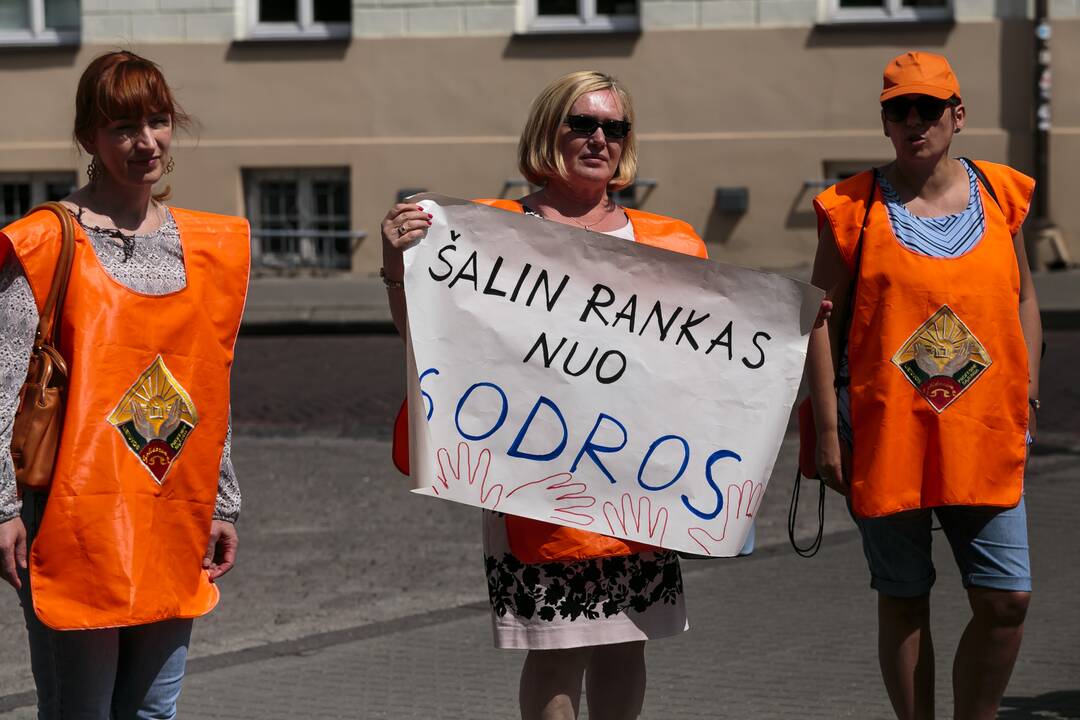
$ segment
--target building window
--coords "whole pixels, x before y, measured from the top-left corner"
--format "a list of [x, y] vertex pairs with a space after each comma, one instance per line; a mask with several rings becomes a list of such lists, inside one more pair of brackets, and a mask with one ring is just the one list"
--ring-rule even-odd
[[827, 23], [863, 22], [907, 22], [948, 20], [952, 18], [952, 0], [826, 0]]
[[351, 3], [346, 0], [249, 0], [249, 39], [283, 40], [298, 39], [335, 39], [351, 37]]
[[351, 231], [349, 168], [320, 168], [316, 169], [250, 169], [244, 171], [244, 180], [247, 215], [252, 227], [252, 258], [254, 266], [269, 271], [285, 271], [308, 269], [329, 271], [350, 269], [353, 251], [365, 234]]
[[0, 173], [0, 228], [26, 214], [32, 207], [47, 201], [58, 200], [70, 194], [76, 188], [76, 176], [74, 172], [61, 172], [57, 173]]
[[79, 0], [0, 0], [0, 45], [44, 45], [75, 44], [79, 42], [80, 12]]
[[526, 31], [532, 33], [555, 32], [618, 32], [637, 31], [639, 27], [639, 12], [637, 0], [525, 0], [525, 11]]

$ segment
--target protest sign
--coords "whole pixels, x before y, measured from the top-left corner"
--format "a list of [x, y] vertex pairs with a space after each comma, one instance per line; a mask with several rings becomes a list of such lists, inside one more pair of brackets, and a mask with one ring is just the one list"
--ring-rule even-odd
[[703, 260], [556, 223], [433, 194], [414, 197], [434, 218], [425, 238], [404, 252], [408, 323], [410, 461], [415, 492], [663, 547], [714, 556], [734, 556], [741, 548], [765, 492], [800, 380], [810, 331], [822, 296], [820, 289], [782, 276]]

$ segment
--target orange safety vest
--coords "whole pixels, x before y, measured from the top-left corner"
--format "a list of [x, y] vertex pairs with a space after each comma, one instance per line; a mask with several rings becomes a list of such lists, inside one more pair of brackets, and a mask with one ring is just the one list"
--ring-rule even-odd
[[[513, 554], [521, 561], [530, 564], [553, 561], [567, 561], [627, 555], [654, 549], [650, 546], [582, 530], [517, 516], [505, 515], [508, 540]], [[705, 259], [707, 254], [706, 246], [690, 225], [679, 220], [626, 207], [625, 212], [633, 228], [636, 242]], [[401, 472], [409, 475], [407, 403], [403, 403], [395, 420], [392, 451], [395, 464]], [[517, 213], [523, 213], [522, 205], [518, 201], [502, 199], [481, 199], [474, 202]]]
[[[182, 238], [187, 280], [186, 288], [163, 296], [142, 295], [123, 286], [105, 272], [83, 230], [76, 224], [75, 254], [58, 338], [70, 372], [63, 431], [45, 514], [31, 550], [30, 569], [35, 613], [53, 629], [86, 629], [129, 626], [169, 619], [199, 617], [215, 607], [220, 594], [200, 565], [207, 547], [229, 417], [230, 377], [234, 345], [247, 291], [250, 244], [246, 220], [174, 208], [172, 212]], [[22, 265], [40, 310], [48, 293], [59, 249], [59, 222], [50, 212], [38, 212], [3, 229]]]
[[[864, 234], [848, 342], [852, 428], [854, 436], [851, 499], [856, 515], [873, 518], [906, 510], [947, 505], [1014, 507], [1021, 499], [1026, 449], [1028, 370], [1026, 345], [1019, 319], [1019, 269], [1013, 239], [1026, 216], [1034, 184], [1031, 179], [1002, 164], [977, 162], [997, 195], [997, 203], [979, 182], [986, 232], [974, 248], [958, 258], [932, 258], [907, 250], [895, 237], [879, 188], [875, 188]], [[854, 270], [857, 242], [874, 176], [870, 170], [833, 186], [814, 199], [820, 222], [829, 222], [844, 262]]]

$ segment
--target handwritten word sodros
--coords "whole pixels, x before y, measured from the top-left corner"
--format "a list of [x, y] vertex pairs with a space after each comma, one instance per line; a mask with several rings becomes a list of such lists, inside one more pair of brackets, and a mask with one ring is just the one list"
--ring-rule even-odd
[[[543, 394], [524, 399], [532, 404], [522, 421], [510, 421], [510, 417], [521, 417], [520, 407], [512, 407], [523, 400], [494, 382], [478, 381], [459, 392], [447, 391], [439, 369], [429, 368], [420, 374], [421, 390], [429, 423], [438, 414], [448, 423], [450, 413], [460, 439], [483, 443], [494, 452], [504, 451], [507, 457], [547, 464], [543, 472], [549, 474], [565, 469], [569, 473], [598, 473], [614, 485], [636, 485], [650, 494], [678, 486], [682, 507], [694, 517], [709, 521], [716, 518], [724, 507], [724, 495], [721, 488], [742, 480], [739, 465], [743, 460], [739, 452], [725, 448], [693, 449], [688, 439], [676, 433], [648, 433], [648, 447], [636, 437], [638, 430], [629, 428], [620, 418], [603, 411], [597, 412], [590, 423], [572, 427], [558, 403]], [[636, 472], [618, 478], [610, 468], [614, 465], [636, 468]], [[631, 462], [612, 463], [616, 454], [639, 453]]]

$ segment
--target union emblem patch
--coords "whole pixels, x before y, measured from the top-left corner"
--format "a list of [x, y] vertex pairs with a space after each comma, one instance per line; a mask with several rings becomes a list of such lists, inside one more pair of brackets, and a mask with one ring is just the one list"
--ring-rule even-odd
[[967, 327], [947, 305], [943, 306], [918, 328], [896, 353], [891, 360], [934, 409], [939, 413], [951, 404], [991, 365], [992, 361], [985, 348]]
[[171, 373], [159, 355], [126, 392], [107, 420], [118, 430], [128, 448], [133, 452], [159, 485], [163, 483], [166, 476], [198, 421], [198, 415], [190, 396]]

